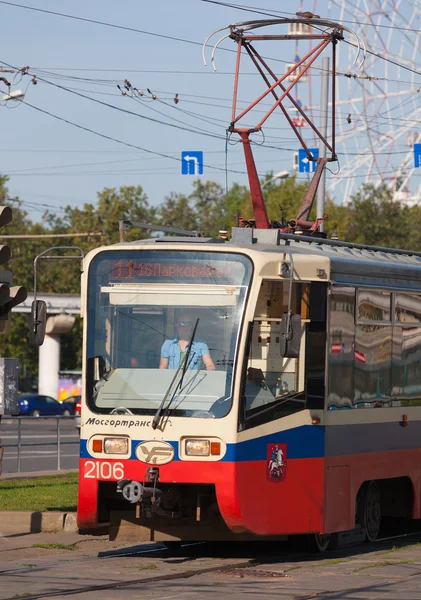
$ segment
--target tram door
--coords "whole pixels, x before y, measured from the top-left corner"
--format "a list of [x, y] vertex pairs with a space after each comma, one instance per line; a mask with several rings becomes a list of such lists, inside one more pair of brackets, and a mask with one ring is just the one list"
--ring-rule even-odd
[[303, 408], [304, 397], [299, 394], [304, 391], [304, 367], [305, 325], [308, 320], [308, 288], [306, 284], [292, 283], [291, 306], [292, 311], [301, 315], [302, 322], [301, 347], [299, 358], [282, 358], [280, 346], [282, 315], [288, 311], [289, 291], [289, 284], [281, 281], [263, 280], [259, 294], [252, 326], [252, 332], [249, 345], [243, 398], [246, 419], [252, 415], [258, 413], [260, 407], [276, 403], [282, 398], [286, 400], [279, 407], [281, 414], [287, 414]]
[[[322, 530], [322, 507], [324, 488], [324, 462], [313, 454], [323, 452], [323, 430], [308, 425], [307, 413], [300, 421], [299, 414], [309, 408], [323, 408], [325, 395], [326, 327], [327, 282], [304, 283], [263, 280], [252, 324], [244, 366], [245, 370], [238, 438], [239, 442], [252, 441], [249, 462], [238, 464], [236, 481], [240, 508], [246, 525], [253, 531], [262, 535], [317, 532]], [[282, 316], [289, 308], [301, 317], [301, 339], [298, 358], [281, 357], [281, 330]], [[259, 493], [257, 510], [255, 497], [248, 494], [251, 479]]]

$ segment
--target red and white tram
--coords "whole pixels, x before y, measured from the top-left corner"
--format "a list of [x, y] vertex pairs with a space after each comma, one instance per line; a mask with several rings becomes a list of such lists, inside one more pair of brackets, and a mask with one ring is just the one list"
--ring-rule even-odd
[[[377, 538], [382, 516], [421, 518], [421, 253], [368, 247], [326, 240], [319, 231], [322, 215], [313, 223], [308, 220], [319, 181], [328, 162], [334, 162], [335, 47], [348, 29], [316, 18], [304, 21], [317, 29], [300, 37], [318, 42], [305, 58], [306, 70], [330, 43], [332, 47], [332, 142], [312, 127], [331, 157], [318, 157], [317, 167], [296, 219], [269, 222], [249, 139], [279, 106], [290, 121], [282, 102], [290, 100], [302, 116], [304, 112], [291, 95], [292, 84], [284, 87], [285, 80], [305, 59], [278, 78], [254, 48], [255, 41], [293, 39], [298, 34], [259, 36], [251, 30], [303, 22], [301, 18], [231, 24], [226, 35], [232, 39], [238, 46], [230, 131], [240, 136], [246, 159], [255, 219], [233, 229], [231, 240], [188, 237], [151, 239], [99, 248], [85, 257], [83, 274], [84, 352], [78, 521], [81, 528], [109, 520], [111, 512], [124, 509], [139, 526], [139, 539], [212, 539], [274, 537], [307, 534], [318, 549], [325, 549], [340, 532], [357, 531], [370, 541]], [[267, 89], [246, 109], [236, 113], [240, 56], [246, 52], [262, 75]], [[275, 104], [253, 128], [239, 128], [239, 121], [265, 97], [275, 96]], [[295, 130], [309, 161], [316, 160]]]
[[[421, 518], [421, 254], [371, 248], [266, 230], [237, 228], [230, 241], [201, 238], [163, 238], [98, 248], [86, 256], [83, 275], [84, 355], [78, 519], [81, 528], [109, 520], [110, 511], [125, 509], [139, 525], [139, 539], [225, 539], [231, 535], [243, 537], [312, 534], [320, 548], [327, 546], [329, 535], [358, 528], [371, 541], [377, 537], [382, 516]], [[183, 355], [179, 320], [189, 331], [182, 361], [171, 358], [170, 345]], [[210, 355], [214, 369], [204, 363]]]

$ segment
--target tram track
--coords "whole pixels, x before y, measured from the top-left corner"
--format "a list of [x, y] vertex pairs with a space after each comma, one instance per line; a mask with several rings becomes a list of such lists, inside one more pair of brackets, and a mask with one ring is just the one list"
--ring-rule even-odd
[[248, 560], [228, 565], [216, 565], [212, 567], [185, 570], [177, 573], [170, 573], [149, 577], [144, 577], [102, 584], [89, 585], [76, 587], [63, 590], [58, 590], [33, 594], [26, 593], [21, 595], [17, 594], [3, 600], [36, 600], [44, 598], [54, 598], [72, 595], [86, 594], [91, 592], [106, 591], [127, 587], [134, 585], [138, 585], [190, 578], [194, 576], [215, 572], [229, 572], [230, 570], [243, 569], [260, 564], [252, 559]]
[[[179, 555], [182, 549], [197, 547], [209, 547], [209, 542], [191, 542], [179, 545], [176, 550], [168, 546], [155, 547], [151, 548], [149, 545], [145, 548], [140, 548], [131, 546], [125, 550], [124, 548], [102, 552], [98, 556], [69, 559], [63, 561], [56, 561], [47, 563], [49, 567], [72, 563], [72, 564], [92, 562], [101, 562], [105, 560], [132, 557], [153, 555], [154, 556], [169, 556], [173, 557]], [[22, 574], [44, 569], [46, 564], [41, 564], [32, 566], [15, 567], [0, 570], [0, 576], [10, 574]], [[376, 544], [417, 536], [421, 536], [421, 530], [405, 533], [379, 538], [371, 544]], [[282, 552], [277, 552], [277, 558], [283, 558], [291, 555], [291, 552], [295, 555], [298, 551], [289, 549]], [[352, 544], [347, 544], [336, 549], [338, 551], [350, 549], [360, 546], [362, 542], [356, 542]], [[301, 551], [303, 558], [308, 555], [313, 556], [318, 554]], [[320, 558], [327, 555], [323, 553], [319, 553]], [[267, 557], [271, 552], [262, 553]], [[75, 549], [80, 542], [74, 543]], [[328, 556], [332, 555], [329, 551]]]
[[[129, 550], [125, 552], [118, 548], [115, 552], [111, 551], [108, 551], [102, 555], [94, 556], [90, 558], [87, 557], [71, 559], [64, 561], [57, 561], [48, 563], [48, 566], [58, 566], [65, 563], [67, 564], [72, 563], [72, 564], [103, 561], [108, 559], [119, 558], [123, 558], [133, 556], [139, 556], [153, 554], [153, 555], [160, 554], [164, 555], [170, 553], [170, 549], [167, 547], [161, 547], [157, 548], [149, 548], [133, 550]], [[20, 567], [0, 570], [0, 576], [13, 573], [22, 573], [35, 572], [45, 567], [44, 563], [39, 565]], [[179, 546], [182, 548], [197, 544], [187, 544]], [[76, 548], [79, 542], [72, 545]], [[197, 545], [202, 545], [204, 542], [198, 542]]]
[[[317, 555], [313, 553], [292, 551], [288, 549], [274, 552], [272, 546], [264, 551], [258, 551], [243, 561], [238, 558], [236, 562], [225, 565], [219, 563], [211, 567], [200, 567], [196, 568], [189, 564], [187, 569], [174, 573], [167, 573], [99, 584], [83, 585], [65, 589], [42, 592], [31, 594], [14, 595], [3, 600], [31, 600], [85, 594], [158, 582], [190, 578], [194, 576], [215, 572], [223, 572], [228, 573], [237, 569], [244, 569], [270, 563], [291, 559], [291, 555], [296, 557], [301, 554], [303, 561], [314, 560]], [[204, 542], [192, 542], [180, 545], [176, 549], [170, 546], [156, 547], [131, 547], [107, 551], [98, 556], [78, 558], [68, 560], [52, 562], [18, 568], [4, 569], [0, 572], [0, 576], [34, 574], [47, 568], [80, 563], [86, 564], [90, 563], [94, 564], [106, 560], [133, 557], [143, 557], [176, 558], [180, 556], [186, 557], [189, 548], [199, 551], [192, 556], [192, 560], [210, 555], [221, 560], [225, 559], [226, 549], [218, 552], [213, 551], [209, 552], [211, 544]], [[421, 530], [394, 535], [384, 536], [369, 545], [359, 542], [341, 547], [334, 551], [318, 555], [320, 561], [341, 555], [345, 551], [349, 551], [359, 547], [367, 551], [374, 546], [385, 545], [410, 538], [421, 537]]]

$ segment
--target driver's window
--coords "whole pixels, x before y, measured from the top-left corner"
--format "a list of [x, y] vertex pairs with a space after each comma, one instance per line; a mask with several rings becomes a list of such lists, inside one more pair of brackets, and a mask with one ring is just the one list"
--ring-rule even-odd
[[308, 286], [304, 284], [293, 283], [291, 291], [291, 312], [301, 315], [302, 329], [301, 349], [299, 358], [282, 358], [280, 345], [281, 333], [282, 315], [288, 311], [289, 297], [289, 282], [264, 280], [261, 285], [252, 326], [247, 360], [243, 398], [246, 419], [262, 411], [269, 405], [277, 404], [276, 418], [304, 408], [304, 346], [305, 342], [304, 327], [309, 316], [308, 305]]
[[236, 338], [235, 333], [239, 318], [234, 297], [229, 306], [190, 306], [186, 308], [179, 306], [116, 306], [104, 312], [105, 350], [105, 360], [110, 369], [122, 368], [139, 369], [156, 369], [161, 368], [176, 369], [187, 355], [188, 346], [194, 331], [194, 343], [188, 358], [188, 368], [207, 369], [226, 372], [232, 370]]

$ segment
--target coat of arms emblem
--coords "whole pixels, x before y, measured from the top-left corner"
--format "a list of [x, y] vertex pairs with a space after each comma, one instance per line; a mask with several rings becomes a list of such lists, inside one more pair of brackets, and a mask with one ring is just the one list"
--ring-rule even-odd
[[287, 444], [268, 444], [267, 449], [267, 478], [269, 482], [277, 483], [285, 480], [287, 463]]

